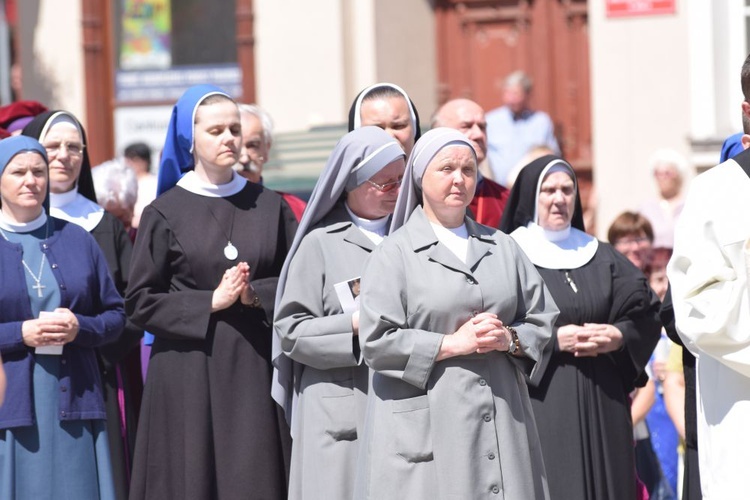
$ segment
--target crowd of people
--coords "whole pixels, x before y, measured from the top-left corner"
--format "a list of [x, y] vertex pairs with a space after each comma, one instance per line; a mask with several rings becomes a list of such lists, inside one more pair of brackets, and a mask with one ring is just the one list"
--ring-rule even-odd
[[[687, 196], [689, 164], [674, 151], [657, 151], [651, 163], [660, 198], [614, 220], [606, 243], [587, 233], [577, 171], [564, 157], [549, 116], [530, 107], [531, 79], [516, 71], [505, 80], [503, 106], [486, 114], [477, 103], [464, 98], [447, 101], [434, 112], [423, 134], [417, 109], [404, 89], [392, 83], [375, 83], [360, 92], [350, 107], [348, 132], [335, 145], [308, 201], [264, 187], [262, 173], [272, 145], [272, 119], [260, 106], [241, 104], [217, 86], [191, 86], [174, 105], [156, 176], [151, 171], [151, 150], [143, 143], [129, 145], [122, 158], [91, 168], [85, 130], [74, 114], [29, 101], [0, 108], [0, 113], [0, 261], [0, 498], [6, 499], [423, 499], [611, 499], [740, 498], [749, 491], [745, 474], [750, 438], [743, 428], [750, 406], [748, 271], [750, 248], [748, 223], [728, 224], [746, 207], [750, 154], [742, 152], [694, 181]], [[750, 100], [750, 56], [742, 72], [743, 91]]]

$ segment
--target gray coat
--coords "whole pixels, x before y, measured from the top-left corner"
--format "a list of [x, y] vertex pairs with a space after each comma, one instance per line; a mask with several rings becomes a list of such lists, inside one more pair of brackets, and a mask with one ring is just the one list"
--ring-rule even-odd
[[333, 284], [361, 276], [365, 261], [376, 245], [350, 221], [343, 205], [338, 205], [315, 229], [305, 236], [291, 263], [286, 287], [276, 316], [275, 327], [285, 354], [295, 362], [295, 389], [299, 397], [292, 420], [293, 443], [289, 499], [348, 499], [352, 496], [358, 450], [358, 436], [362, 431], [367, 400], [368, 369], [361, 361], [358, 342], [352, 331], [351, 314], [344, 314]]
[[[364, 357], [373, 372], [355, 495], [357, 499], [523, 499], [549, 498], [545, 472], [524, 375], [537, 379], [545, 364], [542, 355], [558, 311], [537, 271], [509, 236], [466, 219], [469, 237], [467, 263], [463, 263], [437, 239], [422, 209], [418, 208], [405, 225], [393, 234], [373, 253], [362, 279], [360, 340]], [[504, 324], [515, 327], [526, 358], [516, 358], [501, 352], [466, 355], [435, 362], [444, 335], [452, 333], [473, 315], [483, 311], [496, 313]]]

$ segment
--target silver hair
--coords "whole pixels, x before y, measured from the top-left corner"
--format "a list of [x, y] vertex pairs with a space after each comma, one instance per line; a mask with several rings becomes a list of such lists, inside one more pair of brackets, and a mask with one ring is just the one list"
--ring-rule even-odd
[[129, 210], [134, 209], [137, 197], [138, 186], [136, 176], [133, 169], [118, 160], [111, 160], [103, 163], [92, 169], [92, 173], [98, 204], [104, 207], [110, 202], [114, 202], [120, 206]]
[[263, 131], [263, 140], [269, 147], [272, 142], [274, 125], [271, 116], [262, 108], [256, 104], [244, 104], [240, 103], [238, 106], [241, 113], [244, 112], [253, 115], [260, 121]]
[[683, 155], [672, 149], [663, 148], [656, 151], [652, 154], [649, 160], [649, 164], [652, 174], [654, 173], [659, 166], [666, 165], [674, 167], [683, 180], [690, 172], [691, 166], [687, 159]]
[[527, 74], [520, 70], [517, 70], [507, 76], [504, 82], [504, 87], [516, 86], [520, 86], [528, 94], [532, 89], [533, 85], [533, 81]]

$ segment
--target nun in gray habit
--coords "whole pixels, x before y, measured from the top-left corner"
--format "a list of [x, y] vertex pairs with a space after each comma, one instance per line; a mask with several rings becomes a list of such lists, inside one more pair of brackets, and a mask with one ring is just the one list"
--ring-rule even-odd
[[558, 311], [537, 271], [510, 236], [477, 223], [464, 215], [474, 193], [477, 171], [476, 156], [470, 143], [459, 131], [439, 127], [426, 133], [416, 144], [409, 159], [388, 239], [374, 251], [362, 276], [360, 341], [363, 357], [373, 372], [355, 492], [356, 499], [413, 498], [448, 499], [543, 499], [549, 497], [544, 467], [525, 379], [537, 380], [544, 368], [543, 353]]
[[405, 166], [405, 156], [398, 142], [379, 127], [362, 127], [344, 136], [336, 146], [313, 192], [286, 260], [279, 281], [275, 319], [275, 345], [276, 381], [283, 381], [284, 385], [275, 385], [274, 390], [284, 389], [295, 398], [294, 404], [288, 399], [280, 400], [291, 419], [293, 441], [289, 499], [348, 499], [352, 497], [359, 443], [358, 438], [362, 430], [367, 400], [368, 368], [362, 363], [358, 339], [358, 281], [368, 257], [385, 236]]

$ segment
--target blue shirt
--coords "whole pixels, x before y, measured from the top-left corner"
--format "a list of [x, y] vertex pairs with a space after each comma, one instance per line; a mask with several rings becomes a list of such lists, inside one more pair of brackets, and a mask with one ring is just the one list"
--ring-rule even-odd
[[[94, 348], [115, 340], [123, 330], [125, 323], [123, 301], [117, 291], [108, 271], [105, 258], [93, 237], [77, 225], [51, 218], [55, 226], [45, 243], [40, 243], [41, 250], [45, 255], [60, 292], [60, 306], [70, 309], [78, 319], [79, 331], [74, 341], [65, 345], [60, 362], [59, 418], [63, 420], [106, 419], [99, 371]], [[34, 350], [23, 343], [22, 322], [35, 317], [32, 311], [22, 259], [22, 245], [0, 240], [0, 348], [8, 383], [4, 405], [0, 409], [0, 429], [34, 425], [32, 373], [35, 359]]]
[[720, 164], [731, 158], [744, 151], [744, 148], [742, 147], [741, 140], [743, 133], [737, 133], [727, 138], [723, 143], [720, 155]]
[[549, 116], [541, 111], [524, 110], [519, 116], [514, 118], [513, 114], [507, 106], [494, 109], [486, 114], [488, 151], [489, 164], [495, 181], [505, 186], [508, 175], [530, 149], [537, 146], [547, 146], [556, 154], [560, 155], [560, 149], [554, 134], [554, 126]]

